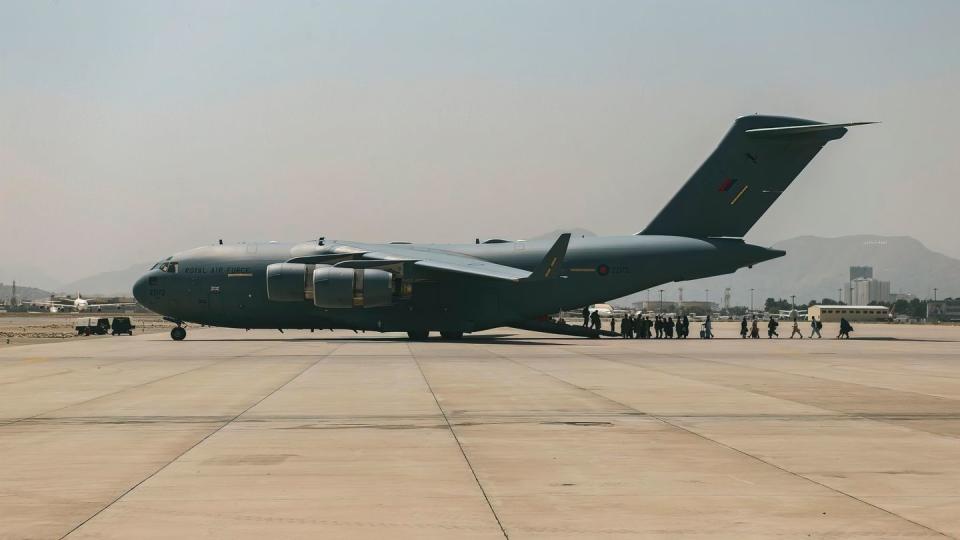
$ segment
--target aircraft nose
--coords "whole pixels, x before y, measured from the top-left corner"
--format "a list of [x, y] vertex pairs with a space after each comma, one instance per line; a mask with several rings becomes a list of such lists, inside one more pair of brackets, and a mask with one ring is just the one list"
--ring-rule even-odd
[[135, 283], [133, 287], [133, 294], [136, 300], [142, 305], [146, 307], [149, 307], [147, 300], [148, 296], [148, 276], [143, 274]]

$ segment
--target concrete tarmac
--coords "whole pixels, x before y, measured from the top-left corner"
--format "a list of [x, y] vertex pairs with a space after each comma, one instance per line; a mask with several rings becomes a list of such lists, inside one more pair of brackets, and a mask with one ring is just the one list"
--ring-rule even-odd
[[[410, 342], [393, 335], [192, 329], [183, 343], [158, 334], [0, 348], [0, 538], [679, 538], [960, 537], [960, 327], [913, 327], [855, 324], [860, 340], [708, 340], [666, 341], [586, 340], [499, 329], [452, 342]], [[718, 325], [718, 334], [736, 335], [735, 328]]]

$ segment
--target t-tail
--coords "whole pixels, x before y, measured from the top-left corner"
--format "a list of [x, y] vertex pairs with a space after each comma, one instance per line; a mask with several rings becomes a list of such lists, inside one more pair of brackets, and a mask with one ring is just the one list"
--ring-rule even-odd
[[875, 122], [829, 124], [787, 117], [755, 115], [738, 118], [715, 150], [645, 229], [637, 234], [682, 236], [699, 238], [718, 237], [742, 238], [805, 167], [828, 142], [843, 137], [848, 127]]

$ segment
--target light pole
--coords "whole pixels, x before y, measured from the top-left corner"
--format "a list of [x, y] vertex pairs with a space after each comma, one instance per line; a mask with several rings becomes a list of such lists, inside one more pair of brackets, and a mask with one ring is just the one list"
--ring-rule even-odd
[[842, 289], [840, 288], [838, 288], [838, 296], [837, 300], [838, 304], [843, 304], [842, 297]]
[[662, 315], [663, 311], [663, 294], [664, 290], [663, 289], [659, 289], [659, 293], [660, 297], [659, 302], [659, 311]]
[[937, 299], [937, 294], [938, 288], [934, 287], [936, 288], [933, 288], [933, 299], [936, 303]]
[[750, 306], [751, 314], [754, 310], [754, 288], [750, 288]]

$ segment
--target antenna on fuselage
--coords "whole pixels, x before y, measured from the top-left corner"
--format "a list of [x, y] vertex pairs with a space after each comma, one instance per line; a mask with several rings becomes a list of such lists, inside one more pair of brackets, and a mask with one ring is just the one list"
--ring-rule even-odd
[[318, 238], [318, 246], [324, 246], [325, 241], [325, 237], [322, 236]]

